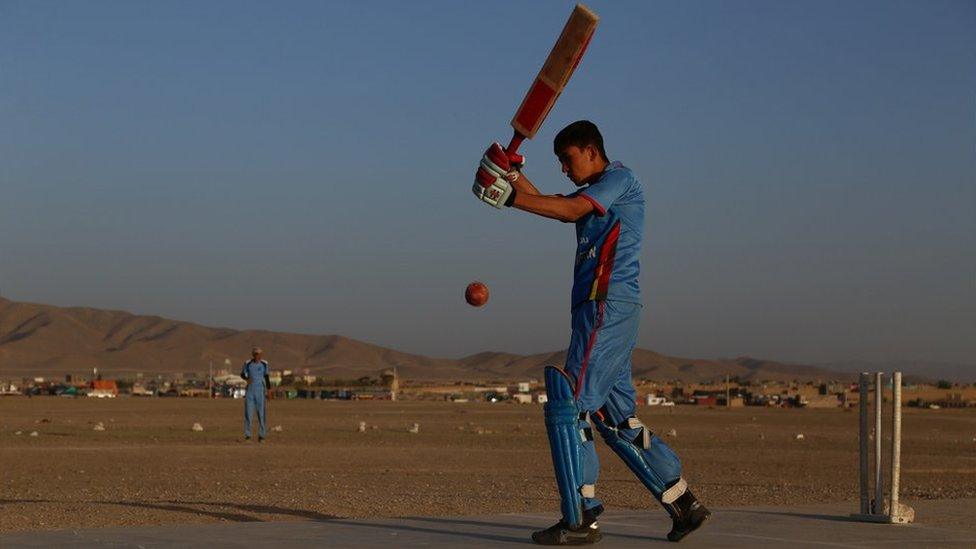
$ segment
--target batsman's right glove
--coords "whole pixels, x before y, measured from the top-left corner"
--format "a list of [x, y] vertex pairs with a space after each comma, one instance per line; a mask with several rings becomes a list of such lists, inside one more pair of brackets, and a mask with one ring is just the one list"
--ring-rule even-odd
[[497, 141], [491, 145], [482, 157], [472, 189], [475, 196], [484, 202], [497, 208], [507, 207], [513, 204], [517, 192], [509, 181], [514, 171], [508, 156]]

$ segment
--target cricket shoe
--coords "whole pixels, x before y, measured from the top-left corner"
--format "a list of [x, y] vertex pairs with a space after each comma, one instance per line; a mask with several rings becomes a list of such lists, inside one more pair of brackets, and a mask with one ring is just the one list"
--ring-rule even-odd
[[562, 519], [554, 525], [546, 529], [532, 533], [532, 540], [536, 543], [542, 545], [583, 545], [594, 544], [602, 539], [596, 517], [604, 511], [601, 505], [583, 512], [583, 524], [577, 528], [573, 528]]
[[675, 542], [679, 541], [693, 531], [700, 527], [711, 514], [709, 510], [697, 500], [689, 489], [671, 504], [664, 505], [673, 520], [673, 526], [667, 537], [669, 541]]

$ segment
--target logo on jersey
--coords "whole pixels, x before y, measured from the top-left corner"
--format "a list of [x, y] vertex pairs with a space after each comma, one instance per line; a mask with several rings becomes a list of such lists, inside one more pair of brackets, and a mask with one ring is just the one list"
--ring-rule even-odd
[[578, 266], [585, 261], [596, 258], [596, 248], [591, 248], [586, 251], [578, 253], [577, 255], [575, 264]]

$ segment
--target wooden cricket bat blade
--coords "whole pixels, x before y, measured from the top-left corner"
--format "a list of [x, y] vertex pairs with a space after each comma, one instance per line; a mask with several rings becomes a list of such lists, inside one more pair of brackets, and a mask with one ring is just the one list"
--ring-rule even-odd
[[538, 75], [524, 98], [511, 123], [516, 133], [516, 137], [512, 143], [516, 149], [521, 139], [516, 138], [533, 138], [575, 70], [587, 48], [599, 21], [599, 16], [582, 4], [577, 4]]

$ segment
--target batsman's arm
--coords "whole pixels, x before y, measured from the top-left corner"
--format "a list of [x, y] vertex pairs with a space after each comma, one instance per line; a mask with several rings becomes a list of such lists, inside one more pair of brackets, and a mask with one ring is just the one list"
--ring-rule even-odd
[[592, 203], [580, 196], [568, 197], [549, 195], [533, 194], [518, 192], [512, 205], [517, 208], [534, 214], [564, 222], [574, 222], [593, 211], [594, 207]]
[[540, 191], [536, 188], [525, 174], [514, 170], [510, 179], [507, 175], [506, 179], [510, 181], [519, 194], [541, 195]]

